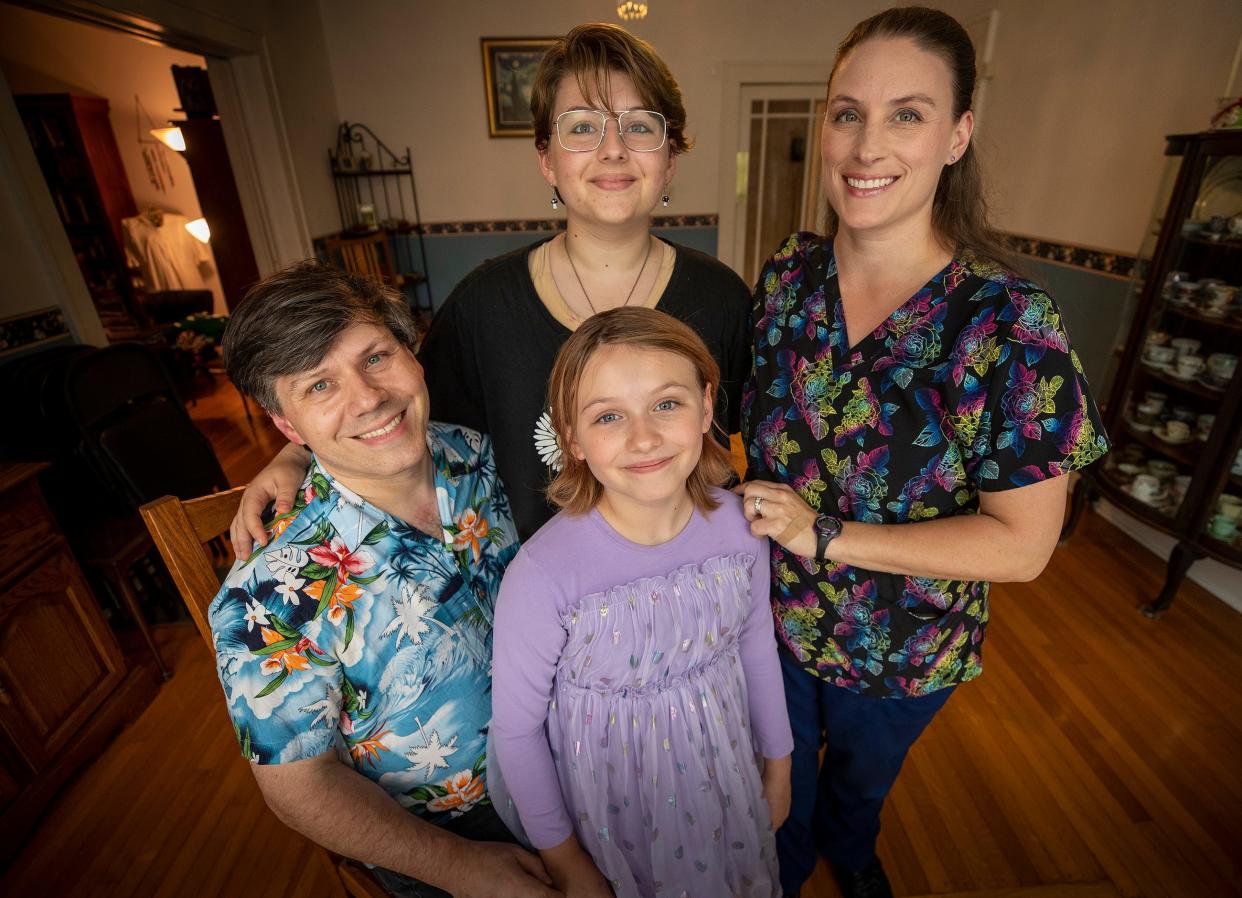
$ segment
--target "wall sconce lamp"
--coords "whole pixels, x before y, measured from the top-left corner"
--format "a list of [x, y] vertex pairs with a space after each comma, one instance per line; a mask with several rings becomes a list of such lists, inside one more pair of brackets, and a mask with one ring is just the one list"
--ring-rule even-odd
[[197, 239], [204, 244], [209, 243], [210, 237], [210, 228], [205, 218], [200, 217], [185, 224], [186, 230]]
[[182, 131], [179, 127], [174, 126], [168, 127], [151, 129], [150, 134], [172, 149], [179, 152], [184, 152], [186, 149], [185, 139]]

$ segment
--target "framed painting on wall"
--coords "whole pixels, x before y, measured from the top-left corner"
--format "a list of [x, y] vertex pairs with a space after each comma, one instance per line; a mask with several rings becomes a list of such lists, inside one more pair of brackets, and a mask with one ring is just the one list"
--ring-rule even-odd
[[529, 108], [531, 91], [536, 70], [546, 50], [557, 38], [484, 38], [480, 40], [484, 67], [489, 137], [534, 137], [534, 130]]

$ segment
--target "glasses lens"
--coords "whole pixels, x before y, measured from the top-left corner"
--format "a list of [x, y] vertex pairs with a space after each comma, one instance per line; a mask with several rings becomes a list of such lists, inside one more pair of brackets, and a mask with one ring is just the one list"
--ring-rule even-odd
[[618, 125], [623, 142], [631, 151], [648, 152], [658, 150], [663, 146], [666, 135], [666, 120], [660, 113], [648, 110], [630, 110], [619, 114]]
[[606, 119], [603, 113], [589, 110], [572, 110], [559, 116], [557, 120], [558, 140], [564, 149], [576, 152], [592, 151], [601, 144], [603, 129]]

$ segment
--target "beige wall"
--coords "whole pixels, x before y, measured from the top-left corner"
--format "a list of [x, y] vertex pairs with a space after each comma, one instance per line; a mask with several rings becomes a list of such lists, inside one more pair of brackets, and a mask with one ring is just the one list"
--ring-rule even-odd
[[1204, 130], [1227, 83], [1242, 32], [1242, 4], [1232, 0], [1089, 0], [997, 0], [969, 5], [1000, 9], [994, 78], [988, 86], [982, 143], [994, 188], [998, 224], [1014, 232], [1127, 252], [1137, 251], [1152, 210], [1164, 163], [1165, 134]]
[[[1137, 250], [1162, 171], [1163, 134], [1203, 128], [1225, 84], [1242, 29], [1242, 5], [1230, 0], [1090, 0], [950, 0], [941, 6], [965, 19], [1001, 10], [993, 78], [988, 87], [981, 147], [990, 166], [998, 225], [1016, 232], [1130, 252]], [[478, 38], [483, 35], [510, 36], [554, 35], [609, 11], [596, 0], [536, 0], [520, 3], [494, 0], [409, 4], [381, 0], [319, 1], [338, 114], [367, 124], [395, 147], [413, 147], [424, 220], [508, 218], [547, 215], [547, 195], [529, 141], [487, 139]], [[726, 62], [811, 63], [830, 58], [837, 42], [855, 22], [887, 4], [857, 1], [788, 0], [778, 8], [751, 0], [683, 0], [652, 3], [650, 16], [631, 29], [654, 44], [681, 81], [697, 148], [684, 159], [676, 179], [672, 212], [718, 212], [718, 167], [732, 152], [722, 132], [721, 66]], [[312, 221], [312, 234], [332, 225], [327, 216]]]
[[[408, 4], [371, 0], [346, 3], [321, 0], [320, 8], [341, 118], [365, 122], [394, 147], [412, 146], [424, 219], [432, 221], [547, 216], [550, 192], [540, 176], [530, 139], [488, 139], [479, 40], [480, 36], [555, 36], [584, 21], [616, 19], [612, 4], [588, 0], [532, 0], [520, 3], [485, 0]], [[717, 173], [721, 152], [721, 66], [726, 62], [818, 61], [830, 56], [836, 43], [857, 20], [887, 5], [859, 0], [786, 0], [777, 7], [754, 0], [655, 0], [648, 18], [631, 26], [634, 33], [652, 42], [682, 84], [691, 132], [699, 143], [680, 163], [669, 212], [704, 213], [717, 211]]]
[[[150, 139], [149, 128], [165, 126], [170, 119], [184, 118], [175, 109], [179, 104], [170, 66], [204, 66], [202, 57], [142, 42], [122, 34], [32, 11], [6, 6], [0, 8], [0, 64], [13, 94], [70, 92], [109, 100], [109, 116], [120, 155], [138, 210], [154, 206], [195, 219], [202, 214], [188, 166], [181, 155], [165, 148], [163, 154], [173, 181], [162, 191], [149, 179], [139, 138]], [[216, 296], [217, 310], [224, 311], [224, 299], [214, 272], [207, 281]], [[139, 97], [143, 111], [135, 110], [135, 94]]]

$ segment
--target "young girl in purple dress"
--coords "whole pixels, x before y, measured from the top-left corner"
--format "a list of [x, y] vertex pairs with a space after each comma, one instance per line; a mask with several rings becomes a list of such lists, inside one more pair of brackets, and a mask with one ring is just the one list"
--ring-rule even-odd
[[752, 536], [737, 496], [719, 487], [731, 473], [727, 453], [709, 434], [719, 370], [701, 339], [685, 324], [656, 310], [623, 307], [599, 314], [582, 324], [559, 351], [548, 388], [551, 418], [564, 456], [548, 494], [561, 511], [525, 543], [505, 575], [496, 608], [492, 740], [504, 783], [493, 782], [494, 803], [512, 827], [519, 820], [558, 887], [569, 896], [779, 896], [773, 833], [789, 807], [789, 756], [792, 744], [772, 626], [766, 540]]

